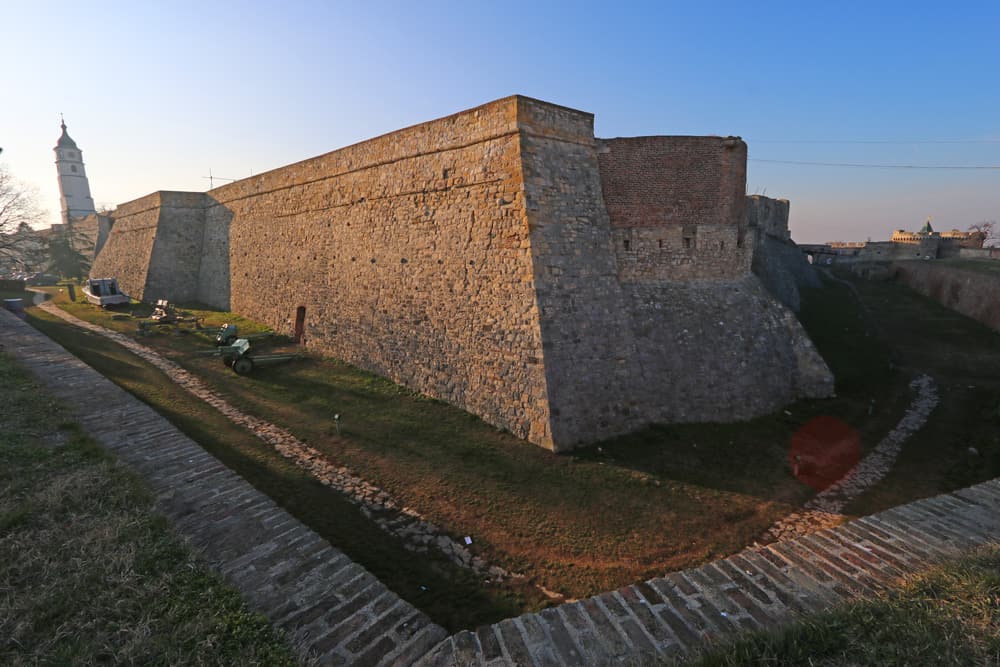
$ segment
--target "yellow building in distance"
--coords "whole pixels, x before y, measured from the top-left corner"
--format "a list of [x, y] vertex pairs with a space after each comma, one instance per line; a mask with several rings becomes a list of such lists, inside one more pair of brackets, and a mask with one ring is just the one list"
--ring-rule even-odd
[[923, 227], [918, 232], [912, 232], [900, 229], [894, 231], [890, 240], [891, 242], [909, 244], [918, 244], [931, 238], [953, 239], [960, 241], [964, 241], [969, 239], [973, 236], [974, 232], [964, 232], [957, 229], [939, 233], [933, 230], [930, 217], [928, 217]]

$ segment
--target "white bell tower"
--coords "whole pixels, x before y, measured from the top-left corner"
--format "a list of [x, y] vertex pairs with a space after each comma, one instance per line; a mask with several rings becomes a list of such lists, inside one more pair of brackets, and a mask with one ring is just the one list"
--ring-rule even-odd
[[62, 120], [61, 125], [62, 133], [54, 149], [61, 197], [62, 223], [68, 223], [73, 218], [96, 213], [82, 157], [82, 153], [66, 131], [66, 124]]

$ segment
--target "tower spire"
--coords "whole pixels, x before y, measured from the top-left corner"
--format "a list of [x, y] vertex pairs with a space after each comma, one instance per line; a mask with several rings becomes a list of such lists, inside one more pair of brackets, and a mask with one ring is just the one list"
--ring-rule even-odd
[[81, 151], [74, 141], [68, 134], [63, 114], [60, 113], [61, 134], [54, 149], [61, 196], [62, 219], [64, 223], [69, 223], [74, 218], [85, 216], [95, 213], [94, 203], [91, 194]]

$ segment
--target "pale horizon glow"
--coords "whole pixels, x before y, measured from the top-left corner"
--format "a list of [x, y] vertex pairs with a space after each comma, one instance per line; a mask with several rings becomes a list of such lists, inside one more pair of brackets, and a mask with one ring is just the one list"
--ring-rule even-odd
[[[747, 192], [790, 200], [792, 237], [799, 242], [887, 240], [895, 228], [916, 230], [929, 216], [936, 230], [963, 229], [982, 220], [1000, 220], [1000, 94], [998, 84], [1000, 4], [971, 2], [949, 7], [910, 2], [811, 6], [807, 3], [632, 3], [619, 8], [607, 3], [330, 3], [326, 2], [238, 3], [31, 2], [15, 0], [1, 9], [4, 104], [0, 105], [0, 158], [18, 180], [36, 187], [50, 224], [59, 221], [59, 198], [53, 152], [61, 114], [83, 153], [94, 201], [111, 207], [159, 190], [205, 191], [213, 174], [216, 186], [517, 93], [594, 113], [597, 137], [702, 134], [743, 136], [749, 147]], [[828, 164], [979, 167], [975, 169], [896, 169], [832, 166]]]

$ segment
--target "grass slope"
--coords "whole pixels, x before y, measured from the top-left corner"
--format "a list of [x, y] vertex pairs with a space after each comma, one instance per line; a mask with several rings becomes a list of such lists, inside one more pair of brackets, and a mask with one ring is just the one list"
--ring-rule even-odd
[[[141, 340], [188, 368], [240, 408], [290, 429], [302, 440], [386, 490], [459, 538], [471, 534], [474, 549], [488, 561], [527, 574], [532, 581], [574, 597], [582, 597], [738, 551], [814, 492], [792, 476], [787, 455], [793, 434], [814, 418], [830, 414], [859, 431], [863, 450], [873, 447], [897, 422], [911, 399], [908, 382], [925, 364], [901, 342], [945, 356], [963, 354], [972, 359], [990, 351], [999, 338], [976, 330], [977, 325], [928, 301], [899, 309], [890, 305], [911, 303], [912, 292], [898, 285], [827, 283], [823, 288], [804, 291], [801, 319], [837, 377], [837, 398], [800, 402], [775, 414], [745, 423], [658, 426], [559, 457], [509, 436], [466, 413], [335, 360], [313, 358], [237, 377], [217, 360], [192, 355], [210, 345], [210, 335], [179, 327], [162, 328]], [[234, 433], [212, 410], [190, 404], [158, 374], [141, 374], [115, 358], [101, 363], [93, 337], [37, 317], [42, 328], [167, 416], [239, 472], [448, 628], [468, 627], [545, 604], [531, 589], [502, 589], [438, 565], [429, 567], [439, 578], [429, 579], [423, 565], [357, 516], [337, 495], [315, 485], [245, 432]], [[969, 467], [964, 460], [933, 459], [933, 447], [946, 448], [950, 456], [968, 447], [953, 437], [964, 428], [992, 429], [985, 415], [993, 394], [986, 388], [982, 403], [944, 400], [927, 425], [938, 444], [925, 440], [916, 450], [932, 458], [902, 456], [894, 480], [879, 487], [852, 510], [858, 513], [932, 494], [1000, 474], [1000, 466], [984, 442], [986, 466]], [[57, 302], [80, 317], [134, 335], [137, 325], [80, 303], [71, 304], [57, 291]], [[231, 314], [194, 310], [210, 326], [236, 319]], [[949, 320], [944, 328], [914, 325], [922, 318]], [[254, 331], [253, 322], [240, 321], [241, 331]], [[883, 304], [869, 290], [886, 290]], [[956, 351], [955, 340], [972, 348]], [[341, 414], [340, 431], [331, 417]]]
[[749, 665], [807, 665], [814, 667], [869, 665], [919, 665], [923, 667], [957, 667], [1000, 664], [1000, 546], [992, 545], [980, 549], [959, 560], [910, 577], [902, 587], [873, 600], [853, 603], [809, 618], [776, 631], [747, 636], [730, 645], [714, 648], [690, 664], [700, 667], [733, 667]]
[[263, 617], [249, 611], [236, 593], [208, 571], [152, 511], [151, 499], [141, 482], [63, 416], [63, 410], [4, 355], [0, 354], [0, 403], [3, 407], [0, 434], [0, 663], [5, 665], [68, 664], [296, 664], [287, 646]]

